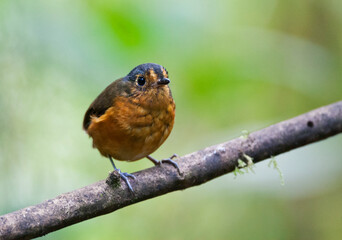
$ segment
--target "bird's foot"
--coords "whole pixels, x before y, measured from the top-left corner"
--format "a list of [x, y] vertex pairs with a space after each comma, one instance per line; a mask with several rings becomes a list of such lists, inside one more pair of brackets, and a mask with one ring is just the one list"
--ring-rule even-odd
[[111, 156], [108, 156], [111, 163], [114, 169], [118, 174], [119, 172], [120, 177], [124, 180], [126, 184], [132, 193], [134, 193], [133, 189], [128, 179], [128, 177], [129, 177], [135, 180], [137, 178], [134, 175], [127, 173], [120, 172], [122, 171], [116, 167]]
[[135, 180], [137, 178], [133, 175], [125, 172], [121, 172], [121, 170], [117, 168], [115, 168], [115, 171], [117, 171], [122, 179], [123, 179], [128, 187], [133, 194], [134, 192], [134, 191], [128, 179], [129, 177]]
[[170, 158], [163, 159], [159, 161], [152, 157], [148, 155], [147, 158], [151, 161], [156, 165], [161, 165], [163, 163], [168, 163], [172, 165], [178, 170], [179, 174], [181, 174], [178, 164], [178, 163], [172, 160], [173, 158], [177, 158], [178, 156], [177, 154], [173, 154]]

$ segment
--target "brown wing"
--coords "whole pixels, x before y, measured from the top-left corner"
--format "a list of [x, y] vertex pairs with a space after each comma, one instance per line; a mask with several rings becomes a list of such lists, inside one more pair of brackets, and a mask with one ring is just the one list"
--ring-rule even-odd
[[91, 122], [91, 116], [94, 116], [99, 117], [105, 113], [108, 108], [112, 106], [115, 97], [121, 95], [122, 91], [128, 92], [127, 91], [127, 87], [123, 87], [125, 86], [123, 78], [117, 80], [112, 83], [105, 89], [102, 92], [91, 104], [85, 114], [83, 122], [83, 126], [84, 130], [87, 130]]

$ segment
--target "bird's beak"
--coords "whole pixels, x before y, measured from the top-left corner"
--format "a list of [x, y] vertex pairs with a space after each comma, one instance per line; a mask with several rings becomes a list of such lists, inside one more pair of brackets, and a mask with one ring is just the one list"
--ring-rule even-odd
[[163, 79], [159, 79], [157, 83], [159, 85], [166, 85], [170, 83], [170, 80], [167, 78], [161, 78]]

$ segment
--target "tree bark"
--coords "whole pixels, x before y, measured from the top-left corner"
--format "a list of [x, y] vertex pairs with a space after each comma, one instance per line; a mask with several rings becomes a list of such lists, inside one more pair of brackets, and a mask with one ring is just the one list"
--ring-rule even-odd
[[5, 215], [0, 216], [0, 239], [27, 239], [42, 236], [48, 233], [97, 216], [109, 213], [129, 205], [174, 191], [184, 189], [202, 184], [210, 180], [233, 171], [238, 165], [238, 158], [247, 162], [246, 155], [252, 157], [255, 163], [313, 142], [319, 141], [342, 132], [342, 101], [317, 109], [286, 121], [281, 122], [250, 134], [245, 137], [236, 138], [230, 141], [206, 148], [176, 159], [181, 170], [181, 174], [171, 165], [165, 164], [134, 173], [137, 179], [130, 181], [135, 192], [131, 193], [125, 184], [115, 172], [111, 173], [107, 179], [68, 193], [65, 193], [37, 205], [28, 207]]

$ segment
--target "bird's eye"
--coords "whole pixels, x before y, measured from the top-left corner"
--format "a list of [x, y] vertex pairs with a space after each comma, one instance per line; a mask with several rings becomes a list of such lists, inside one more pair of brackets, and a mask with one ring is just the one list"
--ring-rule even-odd
[[145, 78], [141, 76], [139, 78], [138, 76], [137, 83], [139, 86], [143, 86], [145, 83]]

